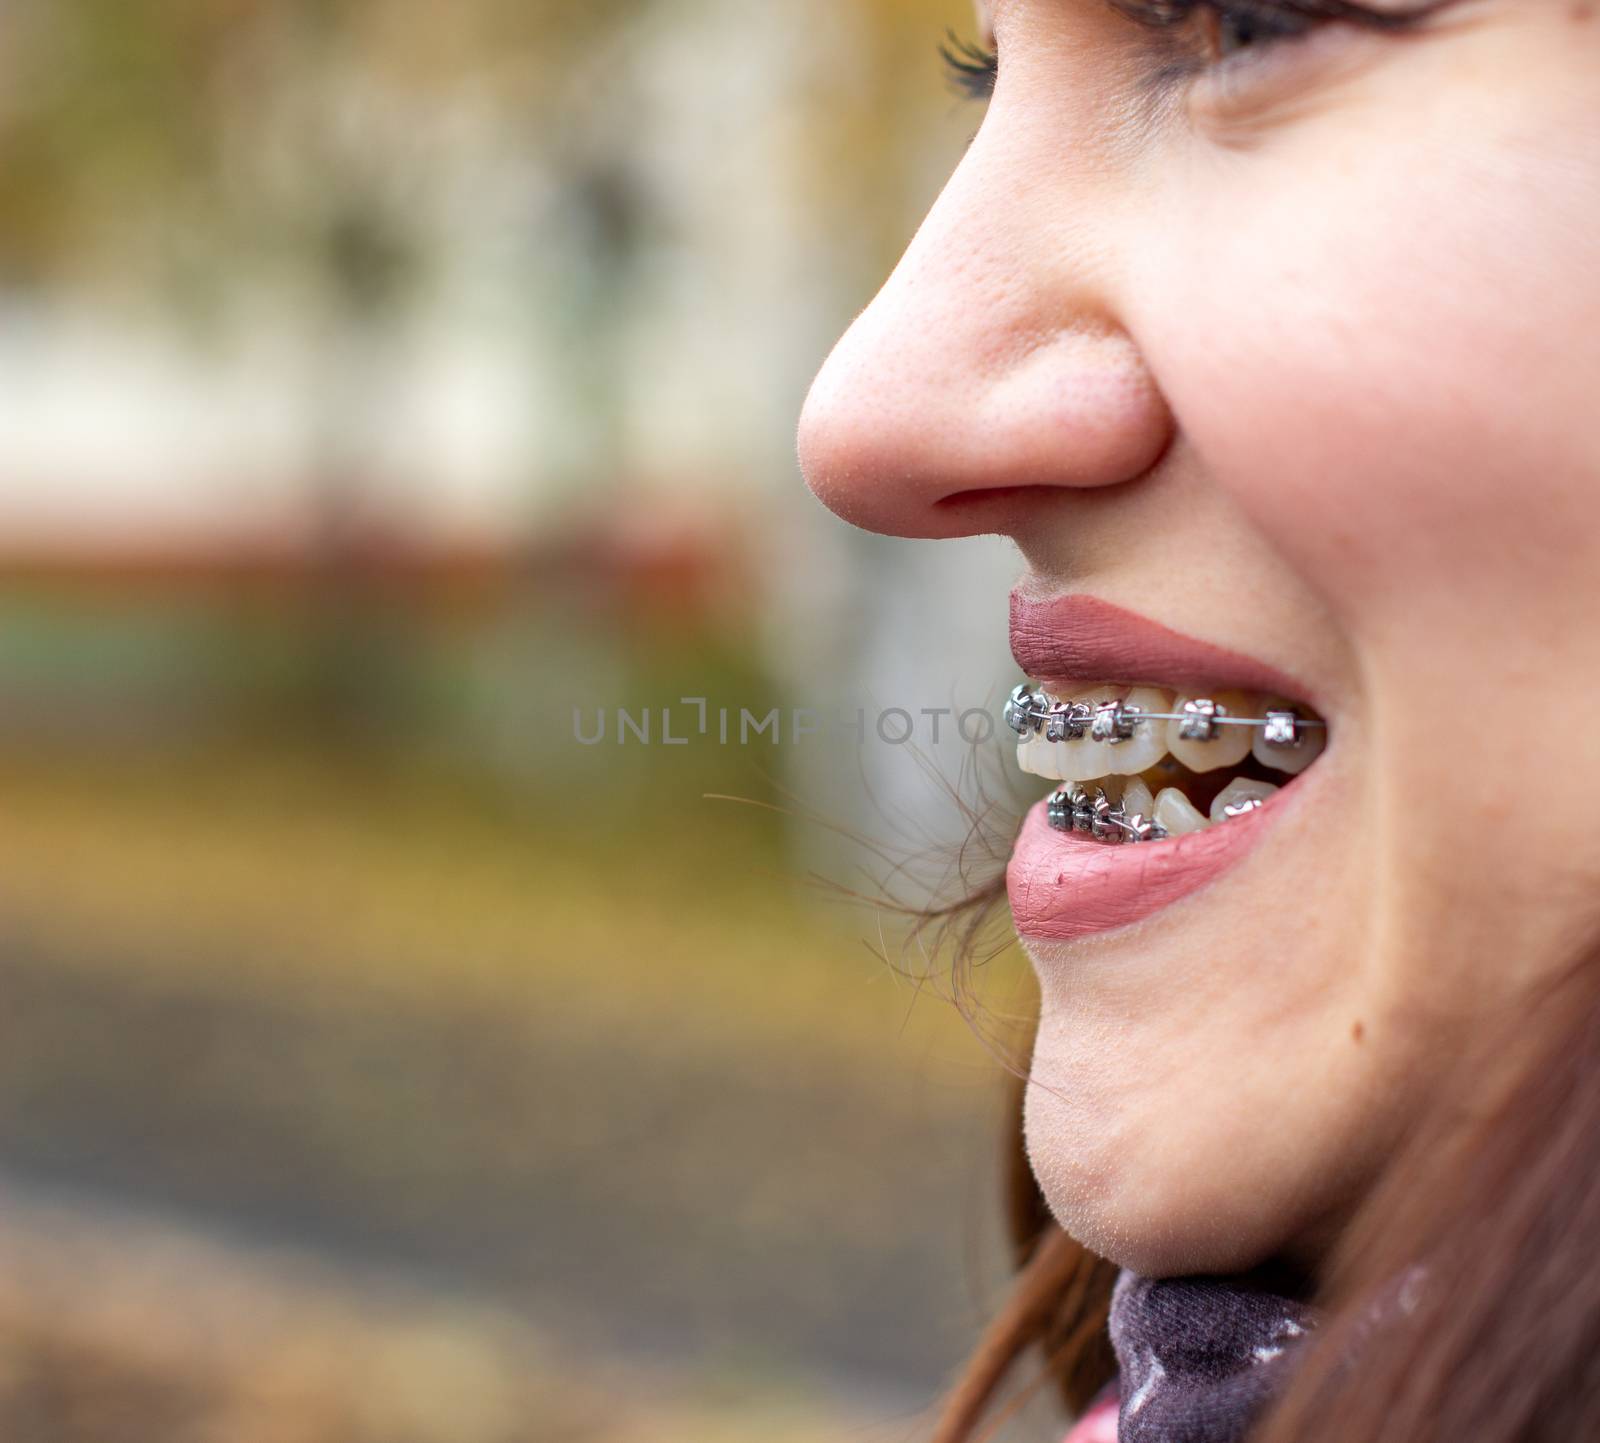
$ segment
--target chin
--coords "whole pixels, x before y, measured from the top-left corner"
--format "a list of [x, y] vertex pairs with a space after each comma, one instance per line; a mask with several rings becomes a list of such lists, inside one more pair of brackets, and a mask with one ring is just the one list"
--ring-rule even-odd
[[1078, 1102], [1038, 1082], [1029, 1088], [1025, 1119], [1028, 1155], [1043, 1195], [1062, 1229], [1096, 1255], [1144, 1277], [1243, 1272], [1291, 1249], [1293, 1199], [1268, 1180], [1250, 1178], [1258, 1160], [1229, 1147], [1220, 1136], [1213, 1144], [1192, 1119], [1174, 1119], [1176, 1128], [1085, 1115]]

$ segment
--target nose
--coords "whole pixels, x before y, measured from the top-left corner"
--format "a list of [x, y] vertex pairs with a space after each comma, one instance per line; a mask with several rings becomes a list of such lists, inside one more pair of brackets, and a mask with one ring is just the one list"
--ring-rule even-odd
[[801, 417], [798, 446], [802, 470], [814, 494], [844, 519], [869, 530], [911, 537], [946, 537], [997, 532], [1017, 535], [1066, 490], [1107, 487], [1135, 480], [1153, 469], [1171, 440], [1173, 417], [1144, 359], [1117, 314], [1117, 247], [1097, 205], [1111, 200], [1104, 175], [1086, 166], [1064, 180], [1059, 153], [1050, 166], [995, 139], [994, 111], [882, 291], [845, 334], [813, 383]]

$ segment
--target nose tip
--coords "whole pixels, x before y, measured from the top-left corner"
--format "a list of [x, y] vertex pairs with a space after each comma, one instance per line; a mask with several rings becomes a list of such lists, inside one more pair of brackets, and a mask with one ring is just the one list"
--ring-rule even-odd
[[[841, 517], [865, 529], [911, 537], [947, 537], [993, 532], [1016, 533], [1063, 490], [1105, 487], [1135, 480], [1156, 466], [1171, 440], [1174, 419], [1138, 348], [1089, 277], [1052, 256], [1031, 268], [1026, 247], [1000, 242], [989, 255], [964, 245], [953, 229], [926, 226], [889, 282], [836, 346], [812, 386], [800, 420], [798, 447], [802, 471], [814, 494]], [[996, 238], [993, 213], [973, 217], [973, 226], [992, 244]]]
[[847, 521], [869, 530], [911, 537], [942, 537], [1016, 530], [1052, 491], [1104, 487], [1134, 480], [1156, 466], [1170, 439], [1172, 418], [1130, 341], [1117, 336], [1064, 332], [996, 373], [975, 362], [962, 369], [952, 362], [935, 375], [928, 356], [894, 355], [886, 345], [848, 336], [817, 378], [801, 416], [799, 451], [803, 475], [820, 500]]

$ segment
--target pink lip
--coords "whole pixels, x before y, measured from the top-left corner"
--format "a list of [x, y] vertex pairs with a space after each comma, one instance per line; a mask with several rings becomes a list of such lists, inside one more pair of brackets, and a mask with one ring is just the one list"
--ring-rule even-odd
[[[1300, 793], [1302, 779], [1249, 815], [1177, 839], [1137, 845], [1109, 845], [1049, 828], [1043, 800], [1029, 811], [1006, 872], [1015, 929], [1025, 938], [1068, 941], [1127, 925], [1179, 901], [1239, 863]], [[1093, 597], [1075, 595], [1038, 603], [1013, 592], [1011, 600], [1011, 637], [1014, 656], [1026, 675], [1038, 681], [1149, 683], [1208, 689], [1236, 687], [1305, 698], [1305, 688], [1278, 671], [1251, 658], [1182, 635], [1148, 619]]]
[[1010, 633], [1013, 656], [1026, 676], [1042, 682], [1154, 683], [1176, 687], [1238, 688], [1277, 693], [1309, 701], [1305, 686], [1253, 658], [1180, 634], [1160, 624], [1095, 597], [1073, 595], [1040, 602], [1013, 591], [1010, 604]]
[[1085, 836], [1050, 829], [1043, 800], [1029, 811], [1007, 869], [1007, 884], [1015, 928], [1021, 936], [1041, 940], [1071, 940], [1129, 924], [1166, 907], [1220, 876], [1243, 858], [1286, 803], [1278, 798], [1246, 816], [1168, 841], [1131, 845], [1107, 845]]

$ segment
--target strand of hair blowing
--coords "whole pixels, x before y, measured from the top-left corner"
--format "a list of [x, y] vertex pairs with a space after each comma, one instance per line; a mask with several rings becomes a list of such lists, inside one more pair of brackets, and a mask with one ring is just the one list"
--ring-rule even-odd
[[[1015, 1407], [1043, 1388], [1054, 1387], [1069, 1411], [1077, 1415], [1116, 1373], [1107, 1330], [1110, 1296], [1117, 1269], [1069, 1238], [1055, 1222], [1038, 1187], [1026, 1153], [1022, 1107], [1028, 1082], [1025, 1062], [1034, 1034], [1028, 1029], [1023, 1065], [1012, 1075], [1008, 1127], [1003, 1142], [1002, 1172], [1006, 1223], [1018, 1276], [1009, 1296], [988, 1326], [943, 1400], [929, 1443], [983, 1443], [1005, 1425]], [[1020, 1365], [1032, 1354], [1038, 1371], [1003, 1405], [1001, 1395]]]
[[[1331, 1314], [1280, 1404], [1258, 1433], [1259, 1443], [1561, 1443], [1600, 1438], [1600, 958], [1599, 954], [1563, 974], [1499, 1042], [1507, 1067], [1463, 1069], [1451, 1102], [1415, 1136], [1331, 1260], [1324, 1295]], [[1398, 1282], [1419, 1264], [1406, 1308], [1397, 1306]]]

